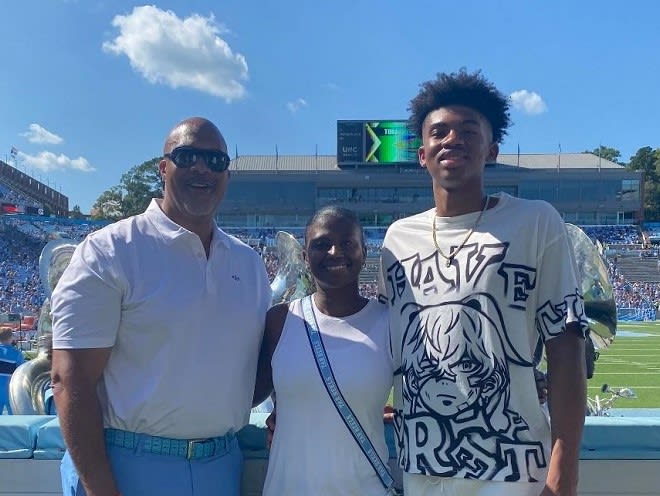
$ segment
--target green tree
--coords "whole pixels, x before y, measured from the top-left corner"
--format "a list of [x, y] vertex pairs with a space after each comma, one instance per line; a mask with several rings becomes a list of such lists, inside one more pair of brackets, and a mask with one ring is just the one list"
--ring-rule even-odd
[[604, 159], [614, 162], [621, 165], [626, 165], [621, 159], [621, 155], [620, 151], [614, 148], [609, 147], [601, 145], [597, 148], [591, 151], [587, 150], [583, 153], [590, 153], [599, 156]]
[[631, 170], [644, 172], [644, 211], [645, 219], [655, 221], [660, 220], [660, 148], [653, 150], [650, 146], [646, 146], [639, 149], [631, 158], [627, 168]]
[[74, 219], [81, 219], [84, 217], [81, 211], [81, 209], [79, 205], [74, 205], [70, 213], [69, 214], [70, 217]]
[[124, 217], [122, 210], [122, 194], [120, 189], [117, 185], [103, 192], [98, 198], [92, 207], [91, 215], [93, 219], [100, 220], [110, 220], [115, 221]]
[[121, 176], [120, 183], [100, 195], [93, 207], [92, 218], [101, 219], [117, 220], [144, 212], [153, 197], [162, 197], [162, 183], [158, 167], [161, 157], [155, 157], [132, 168]]
[[653, 175], [655, 180], [657, 177], [656, 168], [656, 164], [658, 157], [658, 150], [653, 150], [650, 146], [646, 146], [639, 149], [631, 158], [627, 168], [631, 170], [642, 171], [649, 175]]
[[155, 157], [148, 161], [134, 167], [121, 176], [120, 185], [123, 194], [122, 198], [122, 213], [124, 217], [135, 215], [144, 212], [148, 206], [152, 198], [157, 197], [162, 197], [162, 183], [158, 167], [161, 157]]

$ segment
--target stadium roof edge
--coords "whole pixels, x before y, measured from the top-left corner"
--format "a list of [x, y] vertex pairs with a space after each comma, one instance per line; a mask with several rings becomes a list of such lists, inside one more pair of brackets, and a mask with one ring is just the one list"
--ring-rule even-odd
[[[342, 170], [337, 164], [336, 155], [245, 155], [232, 159], [230, 167], [231, 171], [258, 172], [270, 173], [275, 172], [293, 172], [338, 171]], [[555, 154], [528, 153], [524, 154], [499, 154], [496, 164], [537, 170], [546, 169], [624, 169], [625, 167], [590, 153], [569, 153]], [[378, 164], [366, 164], [373, 167]]]

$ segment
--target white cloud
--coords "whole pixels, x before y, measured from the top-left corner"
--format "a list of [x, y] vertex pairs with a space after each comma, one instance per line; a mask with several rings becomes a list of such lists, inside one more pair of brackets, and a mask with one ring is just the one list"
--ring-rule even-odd
[[547, 111], [547, 106], [539, 94], [523, 89], [514, 92], [510, 95], [514, 108], [518, 109], [527, 114], [531, 115], [535, 115], [543, 113]]
[[115, 16], [111, 24], [119, 30], [119, 34], [113, 40], [103, 43], [103, 50], [109, 53], [127, 56], [133, 69], [154, 84], [166, 84], [173, 88], [187, 87], [222, 98], [228, 102], [245, 97], [246, 91], [242, 83], [248, 79], [248, 69], [245, 57], [239, 53], [234, 53], [228, 43], [219, 36], [227, 31], [216, 23], [212, 14], [207, 18], [194, 14], [186, 18], [179, 18], [174, 12], [162, 10], [154, 6], [142, 6], [134, 8], [130, 14]]
[[96, 170], [85, 158], [81, 157], [73, 159], [63, 154], [57, 155], [48, 151], [43, 151], [35, 155], [30, 155], [23, 152], [18, 152], [18, 159], [23, 165], [46, 172], [56, 170], [60, 170], [71, 169], [86, 172], [91, 172]]
[[19, 134], [22, 136], [27, 138], [29, 142], [39, 144], [59, 144], [63, 142], [63, 138], [49, 131], [43, 127], [36, 123], [29, 124], [29, 131]]
[[327, 89], [331, 91], [337, 91], [340, 89], [339, 85], [336, 84], [332, 82], [328, 82], [323, 85], [323, 86]]
[[307, 106], [308, 105], [305, 99], [301, 98], [299, 98], [294, 101], [291, 102], [287, 102], [286, 107], [291, 113], [295, 113], [302, 108]]

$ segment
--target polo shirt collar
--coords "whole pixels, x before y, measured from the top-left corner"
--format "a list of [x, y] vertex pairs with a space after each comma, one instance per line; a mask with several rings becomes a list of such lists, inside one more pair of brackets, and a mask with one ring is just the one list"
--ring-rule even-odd
[[[161, 207], [162, 199], [158, 198], [153, 198], [145, 212], [145, 214], [150, 221], [157, 229], [160, 234], [167, 243], [172, 242], [181, 236], [195, 234], [174, 222], [163, 212]], [[212, 245], [221, 245], [228, 250], [231, 245], [228, 235], [217, 226], [214, 221], [214, 229], [212, 241]]]

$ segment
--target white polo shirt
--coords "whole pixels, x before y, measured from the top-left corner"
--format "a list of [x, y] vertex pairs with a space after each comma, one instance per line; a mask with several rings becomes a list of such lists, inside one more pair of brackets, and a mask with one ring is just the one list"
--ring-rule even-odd
[[117, 222], [91, 234], [79, 245], [52, 295], [53, 345], [54, 349], [113, 348], [98, 391], [106, 427], [173, 438], [206, 438], [238, 430], [248, 422], [266, 313], [271, 303], [271, 293], [264, 264], [258, 254], [248, 246], [215, 227], [208, 260], [198, 236], [174, 223], [160, 209], [158, 200], [153, 200], [145, 213]]

